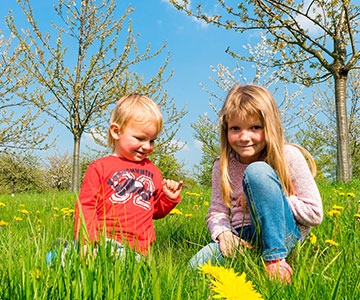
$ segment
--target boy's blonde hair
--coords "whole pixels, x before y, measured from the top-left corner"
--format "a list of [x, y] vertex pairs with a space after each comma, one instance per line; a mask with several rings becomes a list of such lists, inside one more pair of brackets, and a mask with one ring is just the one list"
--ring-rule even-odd
[[[286, 195], [292, 195], [294, 191], [291, 181], [287, 164], [285, 161], [284, 150], [284, 141], [282, 123], [279, 110], [273, 97], [269, 91], [263, 87], [250, 84], [249, 85], [235, 86], [229, 92], [222, 108], [220, 115], [221, 130], [220, 135], [221, 144], [220, 157], [220, 187], [224, 203], [231, 208], [230, 197], [232, 191], [228, 169], [228, 162], [232, 149], [229, 144], [227, 139], [228, 123], [229, 118], [236, 115], [244, 119], [251, 117], [258, 117], [260, 120], [264, 129], [265, 141], [266, 145], [258, 160], [267, 162], [277, 173]], [[316, 164], [308, 151], [298, 145], [294, 145], [302, 151], [308, 158], [310, 163], [313, 176], [316, 174]]]
[[[161, 112], [159, 108], [155, 102], [149, 98], [141, 94], [136, 94], [134, 93], [123, 96], [117, 103], [111, 114], [110, 124], [115, 123], [119, 125], [121, 131], [124, 130], [128, 123], [131, 119], [146, 124], [150, 122], [156, 124], [157, 134], [159, 134], [163, 127], [163, 120]], [[111, 134], [109, 128], [108, 137], [108, 145], [112, 148], [113, 152], [115, 147], [115, 142]]]

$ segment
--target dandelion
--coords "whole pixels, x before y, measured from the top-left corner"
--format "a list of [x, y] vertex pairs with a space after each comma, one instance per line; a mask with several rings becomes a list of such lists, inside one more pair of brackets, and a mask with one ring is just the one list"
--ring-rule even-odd
[[332, 210], [328, 212], [328, 215], [333, 216], [337, 216], [341, 214], [341, 212], [337, 210]]
[[332, 240], [325, 240], [325, 243], [329, 244], [329, 246], [336, 246], [336, 247], [340, 245], [336, 242]]
[[317, 241], [317, 239], [316, 235], [311, 232], [310, 233], [310, 240], [311, 244], [315, 245]]
[[344, 207], [336, 205], [333, 205], [333, 209], [338, 210], [344, 210]]
[[9, 223], [4, 221], [5, 220], [0, 220], [0, 227], [7, 226], [9, 225]]
[[0, 207], [6, 207], [6, 204], [2, 202], [0, 202]]
[[357, 213], [353, 215], [357, 218], [360, 218], [360, 214], [358, 213]]
[[191, 214], [185, 214], [185, 217], [192, 218], [194, 216]]
[[57, 214], [52, 215], [57, 218], [60, 216]]
[[53, 207], [53, 210], [58, 211], [59, 211], [59, 208], [57, 207]]
[[340, 192], [339, 195], [341, 196], [345, 196], [345, 193], [344, 192]]
[[201, 195], [197, 193], [186, 192], [185, 194], [191, 196], [200, 197]]
[[209, 202], [208, 201], [204, 201], [204, 205], [207, 206], [209, 206]]
[[29, 213], [30, 212], [25, 209], [20, 209], [22, 210], [18, 209], [17, 211], [23, 213], [24, 215], [29, 214]]
[[339, 192], [337, 189], [334, 189], [333, 191], [335, 194]]
[[20, 207], [25, 207], [25, 205], [24, 204], [20, 204]]
[[18, 222], [23, 220], [23, 218], [15, 216], [14, 217], [15, 221], [19, 221]]
[[194, 202], [194, 208], [198, 208], [200, 206], [198, 204]]
[[171, 215], [182, 215], [183, 214], [179, 209], [175, 208], [173, 209], [168, 213]]
[[40, 214], [40, 211], [38, 210], [37, 209], [36, 214]]
[[246, 276], [244, 272], [240, 276], [232, 269], [227, 269], [223, 267], [211, 266], [210, 262], [203, 265], [200, 269], [201, 273], [202, 272], [210, 275], [215, 278], [210, 280], [212, 284], [211, 289], [218, 294], [212, 298], [223, 298], [231, 300], [242, 299], [263, 299], [261, 295], [254, 289], [253, 285], [250, 281], [246, 281]]
[[38, 279], [41, 277], [41, 272], [38, 268], [35, 273], [33, 270], [31, 273], [31, 277]]
[[349, 197], [351, 197], [355, 198], [355, 194], [351, 192], [347, 193], [348, 198]]

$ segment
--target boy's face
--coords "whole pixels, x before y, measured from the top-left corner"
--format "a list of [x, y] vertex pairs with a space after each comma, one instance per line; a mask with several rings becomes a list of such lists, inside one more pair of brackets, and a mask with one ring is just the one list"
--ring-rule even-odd
[[115, 140], [115, 150], [113, 155], [123, 157], [131, 161], [139, 162], [146, 158], [152, 151], [154, 147], [154, 142], [157, 137], [158, 132], [157, 131], [156, 124], [153, 122], [149, 122], [145, 123], [130, 119], [130, 120], [124, 129], [121, 132], [119, 127], [116, 128], [117, 124], [111, 124], [111, 127], [110, 127], [112, 135]]

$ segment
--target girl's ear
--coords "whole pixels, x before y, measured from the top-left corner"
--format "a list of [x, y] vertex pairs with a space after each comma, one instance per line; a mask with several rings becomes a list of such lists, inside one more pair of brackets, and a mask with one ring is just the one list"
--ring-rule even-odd
[[111, 123], [110, 126], [110, 133], [112, 137], [114, 140], [118, 140], [120, 138], [121, 132], [120, 126], [116, 123]]

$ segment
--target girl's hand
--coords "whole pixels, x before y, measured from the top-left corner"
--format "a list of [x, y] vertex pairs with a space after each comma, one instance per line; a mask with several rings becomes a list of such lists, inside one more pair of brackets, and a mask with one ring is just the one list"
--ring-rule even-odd
[[224, 257], [234, 254], [234, 250], [237, 249], [242, 253], [243, 253], [243, 251], [239, 245], [244, 246], [252, 250], [252, 246], [245, 241], [234, 234], [229, 230], [229, 231], [222, 232], [218, 237], [220, 250]]
[[244, 212], [246, 211], [247, 207], [247, 202], [245, 194], [241, 194], [238, 198], [236, 202], [236, 207], [242, 206]]
[[162, 184], [162, 190], [165, 196], [172, 200], [176, 200], [179, 196], [180, 192], [182, 188], [183, 181], [178, 182], [173, 180], [165, 179], [163, 179]]

